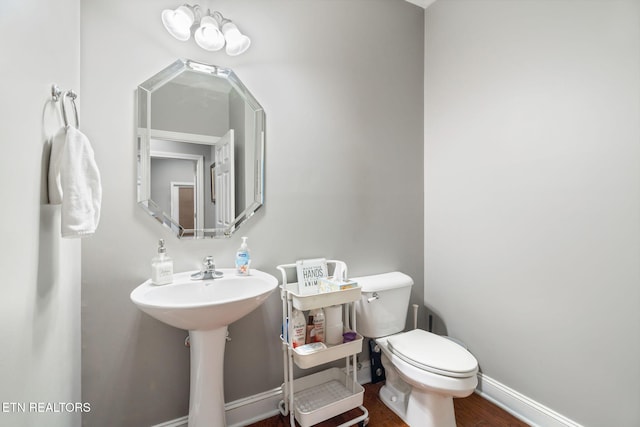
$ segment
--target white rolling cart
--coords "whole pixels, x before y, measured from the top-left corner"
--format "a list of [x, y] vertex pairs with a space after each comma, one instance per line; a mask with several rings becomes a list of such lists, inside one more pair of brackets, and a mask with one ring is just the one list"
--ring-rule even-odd
[[[283, 333], [280, 337], [282, 341], [284, 370], [283, 399], [280, 403], [280, 410], [283, 415], [290, 415], [290, 427], [295, 427], [297, 421], [301, 427], [311, 426], [358, 407], [363, 414], [336, 427], [344, 427], [356, 425], [363, 426], [368, 423], [368, 410], [363, 405], [364, 389], [357, 381], [357, 355], [362, 349], [363, 336], [356, 333], [356, 339], [347, 343], [332, 345], [309, 354], [304, 354], [293, 348], [287, 340], [288, 328], [287, 319], [291, 319], [293, 308], [304, 311], [342, 304], [345, 330], [356, 331], [355, 301], [360, 299], [361, 293], [360, 287], [349, 289], [309, 295], [301, 295], [298, 291], [298, 282], [289, 283], [288, 278], [296, 277], [296, 263], [276, 266], [282, 275], [281, 295], [282, 303]], [[345, 357], [346, 369], [331, 368], [295, 379], [293, 372], [294, 362], [299, 368], [306, 369], [337, 360]], [[345, 262], [334, 260], [327, 260], [329, 271], [333, 271], [339, 263], [345, 275], [347, 270]]]

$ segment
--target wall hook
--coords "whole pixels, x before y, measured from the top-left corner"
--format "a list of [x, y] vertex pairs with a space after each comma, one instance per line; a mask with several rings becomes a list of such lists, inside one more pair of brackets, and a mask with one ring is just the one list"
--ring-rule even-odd
[[61, 89], [55, 84], [53, 84], [51, 88], [51, 93], [53, 102], [58, 102], [62, 93]]

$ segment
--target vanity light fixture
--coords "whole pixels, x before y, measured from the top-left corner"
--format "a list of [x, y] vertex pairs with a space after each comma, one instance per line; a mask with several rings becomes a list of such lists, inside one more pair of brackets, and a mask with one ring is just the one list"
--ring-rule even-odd
[[202, 14], [202, 9], [199, 4], [193, 5], [185, 4], [175, 9], [165, 9], [162, 13], [162, 21], [167, 31], [175, 38], [181, 41], [189, 40], [193, 27], [195, 42], [202, 48], [208, 51], [217, 51], [226, 46], [226, 53], [231, 56], [236, 56], [245, 52], [251, 44], [250, 38], [240, 32], [235, 24], [230, 20], [224, 17], [220, 12], [207, 10], [206, 14]]

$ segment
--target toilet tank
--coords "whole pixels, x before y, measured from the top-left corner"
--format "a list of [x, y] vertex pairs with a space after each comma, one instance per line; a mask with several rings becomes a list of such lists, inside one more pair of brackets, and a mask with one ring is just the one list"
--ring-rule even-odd
[[362, 335], [369, 338], [378, 338], [397, 333], [404, 330], [410, 297], [410, 293], [413, 280], [408, 275], [398, 272], [380, 274], [353, 278], [361, 287], [361, 299], [356, 302], [356, 329]]

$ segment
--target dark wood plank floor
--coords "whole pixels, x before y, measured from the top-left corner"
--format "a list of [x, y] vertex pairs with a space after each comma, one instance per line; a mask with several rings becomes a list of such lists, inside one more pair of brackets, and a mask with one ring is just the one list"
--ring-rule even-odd
[[[526, 423], [519, 420], [495, 405], [474, 393], [469, 397], [461, 399], [454, 399], [457, 427], [529, 427]], [[378, 392], [383, 383], [365, 385], [364, 405], [369, 412], [369, 427], [408, 427], [405, 423], [381, 402], [378, 396]], [[333, 427], [352, 419], [362, 414], [361, 410], [355, 409], [316, 425], [320, 427]], [[289, 417], [278, 415], [250, 425], [249, 427], [289, 427]]]

